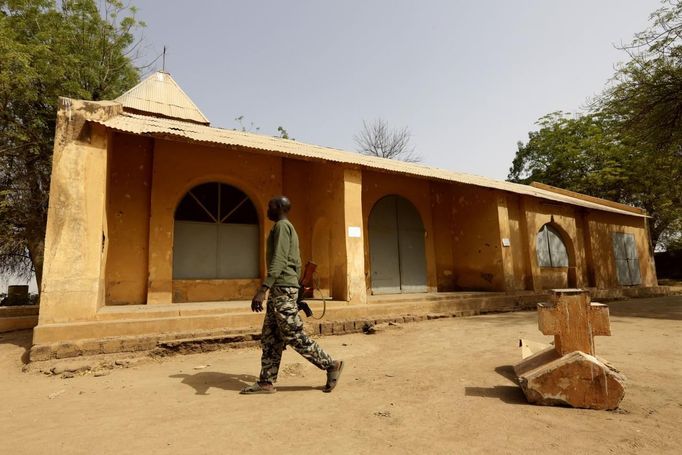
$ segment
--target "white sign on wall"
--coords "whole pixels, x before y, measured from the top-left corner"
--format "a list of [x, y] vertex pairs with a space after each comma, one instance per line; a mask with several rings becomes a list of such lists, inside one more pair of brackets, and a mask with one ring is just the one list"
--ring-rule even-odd
[[360, 227], [356, 226], [349, 226], [348, 229], [348, 237], [353, 238], [361, 238], [361, 235], [362, 231]]

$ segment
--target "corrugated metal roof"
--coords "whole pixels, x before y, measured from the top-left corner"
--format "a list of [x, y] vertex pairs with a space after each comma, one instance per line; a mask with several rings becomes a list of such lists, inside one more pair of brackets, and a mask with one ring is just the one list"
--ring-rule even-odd
[[160, 115], [168, 118], [192, 121], [209, 126], [209, 121], [193, 102], [168, 73], [160, 72], [155, 72], [115, 100], [123, 105], [124, 109], [129, 109], [153, 115]]
[[642, 217], [646, 215], [620, 209], [526, 185], [518, 184], [411, 163], [363, 155], [331, 148], [307, 144], [301, 142], [244, 132], [210, 127], [185, 122], [128, 113], [124, 113], [108, 120], [96, 122], [115, 130], [137, 134], [164, 136], [170, 135], [195, 141], [216, 144], [241, 146], [249, 148], [272, 152], [288, 156], [347, 164], [380, 171], [385, 171], [427, 178], [473, 185], [500, 190], [583, 207], [625, 215]]

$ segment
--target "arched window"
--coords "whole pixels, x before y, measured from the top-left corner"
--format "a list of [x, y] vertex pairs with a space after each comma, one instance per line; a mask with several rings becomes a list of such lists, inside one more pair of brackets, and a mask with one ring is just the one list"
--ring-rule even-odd
[[226, 184], [214, 182], [196, 186], [185, 195], [176, 209], [175, 214], [173, 257], [173, 279], [224, 279], [257, 278], [259, 274], [259, 224], [257, 212], [253, 203], [241, 190]]
[[569, 267], [569, 261], [567, 249], [563, 241], [560, 233], [553, 227], [549, 224], [545, 224], [538, 233], [536, 239], [538, 265], [541, 267]]

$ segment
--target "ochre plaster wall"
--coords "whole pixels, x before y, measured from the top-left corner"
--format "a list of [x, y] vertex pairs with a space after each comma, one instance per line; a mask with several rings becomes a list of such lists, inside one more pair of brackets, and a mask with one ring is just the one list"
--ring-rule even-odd
[[[529, 252], [530, 247], [526, 241], [527, 235], [527, 226], [525, 220], [525, 214], [521, 210], [521, 197], [515, 194], [507, 193], [506, 200], [502, 199], [501, 203], [506, 202], [506, 206], [508, 229], [508, 236], [501, 236], [509, 238], [509, 247], [502, 246], [502, 252], [506, 255], [505, 260], [509, 259], [512, 263], [512, 269], [511, 271], [513, 278], [509, 280], [507, 290], [517, 290], [532, 289], [532, 283], [531, 268]], [[504, 224], [504, 217], [500, 216], [500, 223]]]
[[[514, 275], [509, 271], [505, 271], [500, 248], [501, 237], [507, 236], [502, 228], [509, 229], [508, 225], [498, 221], [498, 217], [503, 216], [506, 221], [506, 206], [498, 207], [497, 193], [491, 190], [446, 182], [432, 181], [430, 185], [438, 291], [486, 290], [504, 290], [507, 275]], [[510, 255], [508, 265], [513, 263]]]
[[[531, 272], [531, 288], [535, 290], [568, 287], [588, 287], [589, 283], [587, 272], [582, 218], [580, 209], [570, 205], [555, 203], [531, 197], [521, 197], [521, 209], [523, 217], [525, 212], [526, 242], [528, 249], [528, 260]], [[567, 250], [569, 258], [569, 268], [553, 268], [539, 267], [537, 257], [537, 248], [536, 241], [539, 230], [547, 223], [551, 224], [561, 235]]]
[[[239, 148], [212, 147], [195, 144], [163, 140], [156, 140], [154, 149], [149, 238], [149, 277], [147, 299], [148, 304], [171, 303], [173, 291], [172, 266], [174, 210], [181, 199], [193, 186], [208, 182], [221, 182], [232, 185], [240, 189], [251, 198], [258, 211], [261, 228], [261, 277], [265, 273], [264, 248], [265, 240], [272, 225], [266, 218], [267, 202], [271, 196], [282, 193], [282, 159]], [[239, 294], [243, 294], [241, 280], [235, 280], [235, 293], [239, 288]], [[184, 291], [200, 299], [200, 290], [190, 291]]]
[[250, 300], [254, 295], [254, 291], [263, 282], [259, 279], [230, 279], [228, 280], [216, 279], [210, 280], [173, 280], [173, 303], [197, 302], [239, 300]]
[[639, 261], [641, 278], [641, 286], [657, 286], [657, 281], [654, 263], [645, 219], [640, 217], [626, 216], [598, 211], [590, 211], [585, 217], [589, 231], [588, 236], [590, 245], [591, 261], [594, 271], [595, 286], [599, 288], [610, 288], [619, 287], [615, 266], [615, 258], [612, 243], [612, 233], [618, 232], [634, 234]]
[[498, 196], [495, 190], [468, 185], [452, 184], [451, 188], [452, 218], [454, 227], [453, 248], [453, 273], [456, 290], [487, 291], [500, 291], [505, 289], [505, 274], [502, 257], [498, 208]]
[[311, 187], [310, 188], [311, 174], [311, 163], [305, 161], [285, 159], [282, 164], [282, 193], [290, 199], [292, 206], [289, 217], [299, 236], [300, 250], [302, 263], [304, 264], [311, 259], [311, 241], [312, 223], [309, 211]]
[[[301, 243], [301, 256], [303, 263], [311, 260], [317, 264], [317, 273], [323, 293], [337, 300], [346, 300], [355, 303], [364, 303], [364, 263], [357, 265], [357, 256], [363, 258], [362, 239], [349, 239], [346, 234], [348, 226], [358, 226], [362, 229], [362, 211], [360, 195], [362, 184], [361, 172], [328, 163], [308, 162], [286, 159], [283, 164], [283, 182], [284, 192], [292, 202], [292, 210], [290, 217], [298, 232]], [[357, 275], [361, 276], [362, 288], [358, 290]], [[360, 251], [355, 245], [360, 243]]]
[[[109, 303], [159, 303], [243, 299], [257, 288], [258, 280], [172, 280], [174, 207], [189, 189], [204, 182], [219, 181], [238, 187], [250, 197], [258, 209], [261, 222], [261, 279], [265, 273], [264, 255], [265, 240], [272, 225], [266, 218], [266, 202], [274, 195], [285, 194], [293, 201], [290, 217], [299, 234], [302, 261], [313, 260], [318, 264], [318, 275], [325, 294], [336, 299], [364, 303], [364, 261], [358, 266], [356, 256], [363, 258], [362, 239], [346, 239], [346, 224], [362, 226], [361, 193], [361, 173], [338, 165], [277, 158], [237, 148], [229, 150], [171, 141], [157, 140], [153, 148], [151, 187], [147, 203], [131, 204], [127, 195], [136, 190], [140, 199], [144, 201], [145, 178], [140, 172], [138, 183], [117, 184], [132, 176], [131, 172], [121, 175], [117, 169], [138, 168], [145, 159], [138, 154], [133, 157], [121, 153], [111, 176], [112, 185], [109, 212], [114, 221], [107, 275]], [[148, 254], [131, 267], [131, 262], [141, 259], [130, 253], [147, 250]], [[117, 149], [134, 146], [123, 137], [117, 143]], [[357, 273], [361, 276], [362, 290], [354, 290]], [[137, 238], [146, 228], [147, 240]], [[349, 256], [348, 251], [356, 249], [360, 241], [360, 249]], [[134, 276], [145, 277], [144, 282], [133, 280]], [[131, 278], [124, 286], [120, 277]], [[131, 271], [142, 266], [145, 270]], [[354, 272], [349, 272], [349, 262]], [[149, 227], [144, 226], [147, 217]]]
[[127, 134], [114, 133], [109, 158], [109, 172], [107, 214], [109, 237], [106, 270], [106, 304], [145, 304], [147, 297], [148, 250], [153, 143], [153, 139]]
[[366, 278], [366, 288], [371, 290], [371, 269], [369, 240], [367, 228], [370, 213], [375, 204], [382, 198], [389, 195], [398, 195], [408, 200], [415, 206], [421, 217], [425, 230], [425, 255], [427, 278], [427, 286], [430, 291], [437, 291], [437, 281], [436, 262], [434, 248], [434, 233], [431, 202], [431, 192], [429, 180], [395, 174], [366, 171], [362, 171], [362, 204], [363, 222], [365, 226], [364, 232], [364, 266]]
[[[344, 220], [345, 254], [346, 263], [344, 273], [339, 279], [338, 272], [333, 273], [337, 284], [342, 278], [345, 282], [346, 288], [345, 300], [355, 304], [367, 303], [367, 295], [365, 265], [365, 248], [363, 239], [365, 235], [365, 220], [363, 210], [363, 200], [364, 176], [362, 171], [358, 169], [343, 169], [343, 176]], [[348, 233], [351, 226], [361, 233], [361, 237], [351, 237]]]
[[[517, 222], [512, 220], [518, 218], [518, 229], [512, 228], [512, 249], [514, 257], [515, 280], [522, 276], [527, 277], [528, 288], [536, 290], [563, 287], [588, 287], [609, 288], [618, 287], [611, 235], [614, 231], [634, 234], [636, 240], [643, 286], [656, 286], [655, 272], [644, 218], [633, 216], [627, 216], [546, 201], [531, 197], [520, 197], [518, 216], [510, 213], [510, 225]], [[537, 259], [536, 238], [538, 232], [545, 223], [551, 223], [561, 234], [569, 254], [569, 268], [551, 268], [539, 267]], [[522, 267], [516, 260], [518, 250], [527, 251], [525, 266], [530, 272], [521, 275]], [[516, 229], [525, 241], [516, 241], [514, 235]]]
[[39, 325], [34, 332], [34, 339], [40, 340], [40, 325], [92, 319], [104, 301], [104, 268], [108, 238], [106, 212], [107, 151], [111, 144], [111, 137], [104, 127], [85, 122], [87, 118], [106, 119], [120, 112], [120, 105], [113, 103], [91, 103], [61, 98], [58, 112], [52, 168], [41, 294]]
[[433, 227], [434, 255], [436, 266], [436, 272], [437, 290], [440, 292], [451, 292], [457, 289], [456, 277], [454, 273], [454, 266], [455, 262], [454, 251], [455, 225], [453, 220], [452, 191], [452, 185], [446, 182], [434, 181], [430, 183], [432, 221]]

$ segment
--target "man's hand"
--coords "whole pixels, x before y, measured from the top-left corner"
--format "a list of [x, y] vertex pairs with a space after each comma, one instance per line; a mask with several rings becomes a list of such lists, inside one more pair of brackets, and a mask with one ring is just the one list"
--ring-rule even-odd
[[261, 286], [255, 295], [252, 300], [251, 306], [252, 312], [263, 312], [263, 302], [265, 299], [267, 288]]

